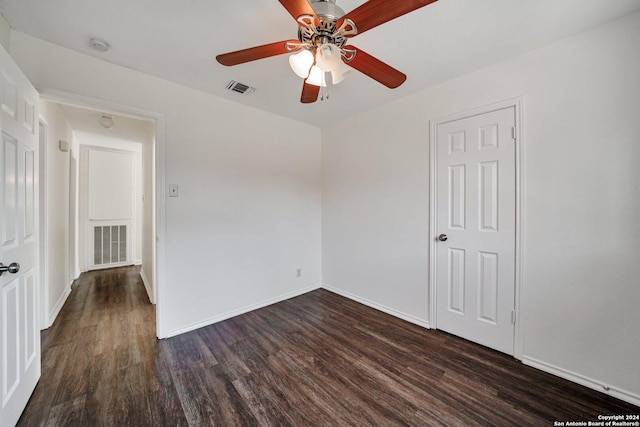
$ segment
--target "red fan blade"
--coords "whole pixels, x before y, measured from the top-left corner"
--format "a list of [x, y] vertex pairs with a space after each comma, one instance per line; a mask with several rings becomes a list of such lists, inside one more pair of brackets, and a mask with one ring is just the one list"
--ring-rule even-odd
[[388, 87], [393, 89], [399, 87], [406, 80], [407, 76], [403, 73], [361, 50], [348, 44], [344, 49], [355, 50], [357, 51], [354, 57], [350, 62], [346, 62], [346, 64]]
[[220, 63], [227, 66], [231, 66], [283, 54], [292, 52], [286, 48], [287, 43], [292, 43], [299, 44], [299, 40], [286, 40], [237, 51], [223, 54], [216, 56], [216, 60]]
[[312, 103], [316, 102], [320, 91], [320, 86], [310, 85], [305, 82], [303, 88], [301, 96], [301, 103]]
[[336, 27], [340, 28], [345, 19], [349, 18], [354, 22], [357, 28], [358, 35], [370, 29], [435, 2], [436, 0], [403, 0], [399, 1], [379, 0], [369, 0], [364, 3], [338, 20]]
[[310, 15], [314, 17], [314, 25], [317, 26], [321, 23], [320, 22], [315, 12], [307, 0], [279, 0], [280, 2], [297, 22], [298, 17], [302, 15]]

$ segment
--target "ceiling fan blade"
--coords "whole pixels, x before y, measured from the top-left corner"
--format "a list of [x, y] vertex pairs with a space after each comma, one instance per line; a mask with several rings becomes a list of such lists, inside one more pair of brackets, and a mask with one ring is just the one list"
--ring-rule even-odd
[[320, 22], [315, 12], [307, 0], [279, 0], [280, 2], [296, 21], [302, 15], [310, 15], [314, 17], [314, 22], [315, 26], [319, 26]]
[[259, 46], [241, 50], [218, 55], [217, 54], [216, 59], [221, 65], [231, 66], [283, 54], [290, 53], [297, 49], [291, 50], [287, 48], [287, 44], [295, 45], [301, 43], [297, 40], [292, 39]]
[[346, 64], [388, 87], [393, 89], [399, 87], [406, 80], [407, 76], [403, 73], [361, 50], [353, 46], [349, 45], [344, 47], [345, 50], [355, 50], [356, 54], [350, 62], [346, 62]]
[[320, 91], [320, 86], [310, 85], [305, 82], [303, 88], [301, 96], [301, 103], [312, 103], [316, 102]]
[[404, 0], [400, 1], [378, 0], [369, 0], [364, 3], [338, 20], [335, 28], [340, 28], [345, 19], [351, 19], [355, 24], [357, 28], [357, 35], [382, 24], [408, 13], [435, 2], [436, 0]]

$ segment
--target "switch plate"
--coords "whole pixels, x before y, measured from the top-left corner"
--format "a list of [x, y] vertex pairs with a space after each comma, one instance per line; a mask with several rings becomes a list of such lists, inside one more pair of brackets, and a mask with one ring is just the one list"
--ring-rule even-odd
[[178, 185], [177, 185], [173, 184], [175, 185], [169, 185], [169, 197], [178, 197], [179, 193], [179, 189]]

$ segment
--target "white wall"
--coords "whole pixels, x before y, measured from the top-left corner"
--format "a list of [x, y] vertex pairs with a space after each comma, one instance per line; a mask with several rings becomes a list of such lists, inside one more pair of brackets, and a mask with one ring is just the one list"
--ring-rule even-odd
[[70, 250], [69, 254], [70, 260], [70, 275], [73, 280], [77, 279], [81, 273], [79, 262], [80, 244], [80, 238], [79, 233], [80, 229], [79, 220], [79, 190], [80, 186], [79, 171], [79, 161], [80, 153], [79, 144], [75, 137], [70, 152], [70, 196], [69, 205], [70, 241]]
[[9, 25], [4, 16], [0, 14], [0, 43], [8, 53], [10, 50], [10, 38], [11, 30]]
[[72, 147], [74, 143], [74, 138], [71, 127], [57, 104], [46, 102], [41, 102], [40, 114], [43, 121], [46, 125], [46, 133], [45, 150], [39, 154], [45, 156], [46, 168], [46, 175], [39, 178], [45, 190], [44, 218], [46, 233], [44, 250], [46, 263], [42, 273], [44, 290], [41, 301], [45, 315], [43, 322], [43, 327], [50, 327], [70, 292], [70, 286], [72, 279], [69, 269], [70, 263], [70, 224], [69, 220], [70, 174], [70, 152], [63, 152], [59, 150], [59, 140], [65, 140]]
[[640, 246], [640, 166], [640, 12], [347, 120], [323, 131], [323, 282], [333, 287], [425, 323], [429, 321], [428, 270], [429, 120], [522, 95], [524, 99], [524, 267], [522, 310], [522, 329], [525, 361], [585, 383], [611, 386], [613, 394], [629, 399], [640, 399], [640, 378], [638, 326], [640, 322], [640, 263], [637, 259]]
[[[166, 183], [180, 185], [180, 197], [166, 199], [164, 239], [159, 242], [159, 249], [164, 248], [166, 258], [160, 268], [158, 312], [161, 336], [174, 334], [318, 286], [320, 282], [320, 131], [316, 128], [190, 89], [57, 46], [12, 30], [11, 37], [11, 54], [36, 87], [61, 90], [163, 114], [165, 127], [166, 165], [157, 164], [164, 171]], [[302, 268], [302, 278], [296, 278], [296, 268]]]

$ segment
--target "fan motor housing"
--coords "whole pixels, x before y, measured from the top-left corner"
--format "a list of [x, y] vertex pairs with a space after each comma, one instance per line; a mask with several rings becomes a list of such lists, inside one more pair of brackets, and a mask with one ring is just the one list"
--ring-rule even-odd
[[340, 18], [345, 15], [345, 12], [339, 7], [335, 4], [335, 0], [317, 0], [309, 2], [312, 8], [313, 8], [319, 18], [323, 17], [333, 19], [336, 21]]
[[335, 0], [318, 0], [309, 2], [321, 22], [315, 29], [307, 27], [299, 26], [298, 39], [304, 43], [308, 43], [313, 46], [318, 46], [325, 43], [332, 43], [339, 47], [345, 46], [347, 39], [341, 34], [336, 34], [336, 23], [345, 13], [342, 9], [335, 4]]

